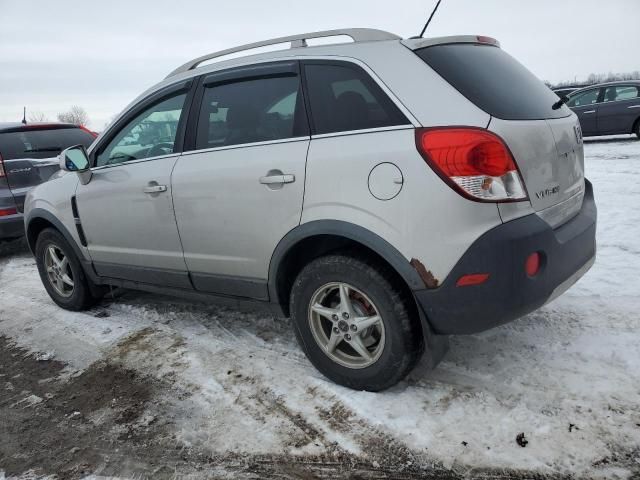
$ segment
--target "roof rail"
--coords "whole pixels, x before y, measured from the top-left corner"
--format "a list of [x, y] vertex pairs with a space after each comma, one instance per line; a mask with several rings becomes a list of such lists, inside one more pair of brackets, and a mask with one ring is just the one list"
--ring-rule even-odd
[[239, 52], [282, 43], [291, 42], [291, 48], [306, 47], [307, 45], [306, 40], [316, 38], [345, 35], [351, 37], [354, 42], [361, 42], [391, 40], [398, 40], [402, 38], [396, 35], [382, 30], [362, 28], [349, 28], [314, 32], [276, 38], [272, 39], [248, 44], [216, 52], [199, 57], [192, 60], [179, 67], [170, 73], [166, 78], [194, 69], [203, 62], [216, 58]]

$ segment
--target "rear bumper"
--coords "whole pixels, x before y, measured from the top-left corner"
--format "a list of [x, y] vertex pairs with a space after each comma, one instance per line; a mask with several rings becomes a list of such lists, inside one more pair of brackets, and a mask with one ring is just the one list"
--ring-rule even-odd
[[22, 213], [6, 216], [0, 216], [0, 239], [4, 239], [15, 238], [23, 236], [25, 232], [24, 220]]
[[[480, 332], [516, 319], [538, 308], [565, 291], [588, 270], [595, 260], [596, 248], [595, 240], [597, 213], [591, 184], [587, 180], [582, 209], [573, 219], [554, 230], [535, 214], [510, 221], [487, 232], [474, 242], [454, 268], [440, 287], [413, 292], [436, 333], [443, 334], [466, 334]], [[529, 277], [524, 270], [526, 258], [535, 251], [543, 252], [542, 268], [535, 277]], [[489, 273], [489, 279], [482, 285], [457, 287], [456, 282], [461, 276], [474, 273]]]

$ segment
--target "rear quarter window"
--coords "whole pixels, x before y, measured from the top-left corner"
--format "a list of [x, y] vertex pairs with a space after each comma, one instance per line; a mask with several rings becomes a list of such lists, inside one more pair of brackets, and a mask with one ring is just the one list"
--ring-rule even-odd
[[478, 44], [444, 44], [419, 49], [415, 53], [450, 84], [481, 109], [493, 116], [506, 120], [530, 120], [560, 118], [571, 115], [571, 111], [564, 106], [556, 110], [552, 110], [552, 105], [558, 101], [558, 97], [540, 80], [511, 56], [498, 47]]
[[57, 156], [62, 150], [68, 147], [81, 144], [87, 147], [92, 143], [94, 139], [93, 135], [79, 128], [55, 128], [53, 129], [27, 129], [0, 133], [0, 155], [6, 160], [15, 159], [30, 158], [37, 159]]
[[309, 62], [304, 66], [314, 130], [315, 134], [322, 134], [405, 125], [410, 123], [398, 108], [367, 73], [360, 68], [345, 62]]

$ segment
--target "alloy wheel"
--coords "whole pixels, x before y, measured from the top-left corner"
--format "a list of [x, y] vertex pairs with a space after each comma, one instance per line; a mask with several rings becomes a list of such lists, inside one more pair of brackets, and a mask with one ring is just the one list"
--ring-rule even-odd
[[64, 253], [58, 246], [51, 244], [46, 247], [44, 255], [44, 264], [47, 274], [48, 279], [50, 284], [58, 294], [66, 298], [70, 297], [73, 293], [74, 289], [74, 285], [73, 274], [71, 270], [67, 256]]
[[367, 367], [375, 363], [382, 353], [385, 343], [385, 332], [383, 320], [376, 306], [363, 292], [344, 282], [332, 282], [324, 285], [317, 290], [312, 297], [309, 306], [309, 325], [314, 338], [325, 354], [335, 362], [348, 368], [358, 369]]

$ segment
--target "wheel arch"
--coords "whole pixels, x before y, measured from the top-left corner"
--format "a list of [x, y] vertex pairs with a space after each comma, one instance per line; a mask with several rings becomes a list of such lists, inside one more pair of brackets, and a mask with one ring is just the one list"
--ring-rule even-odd
[[631, 133], [634, 134], [639, 134], [640, 132], [640, 114], [635, 120], [632, 125], [632, 129]]
[[86, 267], [90, 262], [79, 248], [76, 240], [63, 223], [53, 214], [47, 210], [40, 208], [35, 208], [29, 212], [26, 222], [26, 236], [28, 245], [32, 253], [35, 255], [35, 248], [38, 237], [41, 231], [47, 228], [53, 228], [62, 234], [71, 247], [83, 266], [86, 273], [93, 279], [95, 279], [95, 275], [93, 271], [88, 271]]
[[290, 231], [278, 244], [271, 258], [269, 270], [269, 295], [272, 302], [276, 304], [285, 316], [289, 316], [289, 298], [292, 284], [299, 272], [309, 261], [333, 251], [351, 248], [361, 248], [363, 252], [374, 256], [391, 268], [409, 291], [424, 289], [425, 285], [419, 274], [396, 248], [376, 234], [360, 226], [347, 222], [335, 220], [320, 220], [303, 224]]

